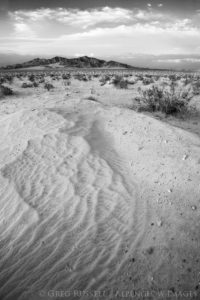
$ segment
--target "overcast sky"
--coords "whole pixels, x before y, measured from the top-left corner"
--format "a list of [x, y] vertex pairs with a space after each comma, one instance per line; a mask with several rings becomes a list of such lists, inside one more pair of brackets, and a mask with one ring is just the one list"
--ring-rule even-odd
[[117, 60], [141, 66], [156, 67], [195, 68], [200, 69], [200, 0], [154, 0], [150, 1], [138, 0], [38, 0], [31, 1], [23, 0], [0, 0], [0, 64], [22, 60], [31, 56], [36, 57], [48, 57], [59, 55], [70, 57], [85, 55]]

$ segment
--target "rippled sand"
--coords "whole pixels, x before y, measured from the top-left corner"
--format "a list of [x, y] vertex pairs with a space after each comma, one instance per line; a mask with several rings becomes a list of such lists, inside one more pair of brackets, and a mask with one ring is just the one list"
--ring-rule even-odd
[[[199, 199], [200, 165], [199, 138], [192, 134], [136, 113], [118, 108], [104, 108], [98, 104], [90, 106], [87, 102], [75, 110], [69, 109], [64, 106], [46, 107], [34, 109], [20, 109], [10, 114], [1, 116], [0, 159], [1, 172], [0, 181], [0, 299], [58, 299], [62, 298], [54, 291], [72, 291], [64, 299], [134, 299], [130, 294], [122, 294], [123, 291], [144, 290], [154, 291], [163, 290], [172, 292], [176, 290], [197, 292], [199, 257]], [[98, 297], [90, 294], [82, 294], [85, 290], [106, 292]], [[159, 299], [157, 293], [144, 299]], [[73, 291], [83, 291], [78, 296]], [[187, 159], [181, 159], [187, 154]]]

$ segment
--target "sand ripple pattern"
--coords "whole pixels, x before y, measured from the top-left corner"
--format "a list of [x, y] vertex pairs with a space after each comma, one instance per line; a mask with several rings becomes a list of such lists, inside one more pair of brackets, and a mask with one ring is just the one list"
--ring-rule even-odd
[[[142, 236], [145, 214], [141, 204], [138, 197], [137, 186], [132, 178], [125, 161], [118, 155], [113, 146], [114, 142], [104, 129], [103, 124], [98, 116], [72, 116], [67, 120], [69, 116], [58, 110], [48, 114], [56, 116], [56, 121], [61, 119], [66, 122], [59, 129], [48, 132], [43, 125], [44, 135], [29, 140], [24, 151], [11, 162], [2, 167], [0, 181], [1, 191], [0, 246], [0, 299], [40, 299], [38, 291], [61, 290], [110, 289], [122, 267], [126, 262], [128, 255], [126, 249], [130, 250], [135, 248]], [[47, 295], [41, 299], [49, 299]]]

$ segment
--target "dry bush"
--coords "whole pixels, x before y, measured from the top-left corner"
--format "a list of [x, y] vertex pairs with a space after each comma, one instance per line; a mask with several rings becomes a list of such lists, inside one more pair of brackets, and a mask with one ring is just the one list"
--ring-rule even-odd
[[3, 96], [10, 96], [14, 94], [13, 90], [9, 87], [4, 85], [0, 85], [0, 94]]
[[137, 82], [137, 80], [132, 78], [128, 78], [130, 79], [127, 79], [127, 84], [132, 85], [136, 84]]
[[86, 81], [84, 82], [88, 81], [88, 79], [86, 75], [87, 74], [83, 74], [77, 73], [78, 74], [74, 74], [74, 79], [76, 79], [80, 81]]
[[2, 83], [5, 83], [12, 84], [14, 77], [14, 75], [5, 74], [3, 78], [5, 78], [3, 80], [4, 82]]
[[189, 90], [178, 90], [178, 88], [172, 83], [167, 87], [161, 87], [153, 86], [152, 88], [145, 90], [139, 89], [140, 96], [139, 99], [140, 105], [141, 105], [139, 109], [140, 111], [144, 110], [152, 112], [156, 112], [159, 111], [168, 115], [176, 114], [182, 112], [186, 112], [188, 109], [188, 105], [193, 96], [193, 93]]
[[36, 75], [32, 74], [28, 76], [28, 80], [31, 82], [34, 82], [35, 80], [35, 76]]
[[33, 87], [33, 83], [29, 82], [23, 82], [21, 86], [23, 88], [32, 88]]
[[33, 87], [36, 88], [40, 85], [39, 84], [38, 82], [33, 82]]
[[65, 80], [69, 80], [71, 78], [71, 74], [69, 73], [65, 74], [62, 74], [62, 79]]
[[111, 78], [111, 76], [106, 74], [107, 75], [103, 75], [100, 79], [99, 82], [100, 80], [100, 85], [102, 86], [109, 82], [110, 82]]
[[71, 85], [71, 81], [67, 80], [69, 81], [64, 81], [64, 86], [70, 86]]
[[127, 89], [128, 87], [128, 81], [123, 78], [125, 77], [118, 75], [116, 75], [112, 81], [112, 83], [113, 83], [115, 87], [122, 89]]
[[198, 81], [193, 82], [192, 88], [193, 86], [193, 91], [194, 95], [200, 95], [200, 80], [196, 80]]
[[153, 83], [154, 83], [154, 79], [151, 77], [146, 75], [146, 77], [144, 77], [142, 83], [143, 81], [143, 85], [149, 85]]
[[1, 77], [0, 80], [0, 84], [2, 84], [6, 83], [6, 78], [5, 77]]
[[55, 88], [54, 87], [51, 83], [45, 83], [44, 88], [48, 90], [49, 91]]
[[190, 84], [192, 84], [194, 79], [189, 76], [188, 76], [184, 78], [184, 85], [186, 86]]
[[16, 77], [17, 79], [22, 80], [23, 76], [23, 74], [17, 74]]

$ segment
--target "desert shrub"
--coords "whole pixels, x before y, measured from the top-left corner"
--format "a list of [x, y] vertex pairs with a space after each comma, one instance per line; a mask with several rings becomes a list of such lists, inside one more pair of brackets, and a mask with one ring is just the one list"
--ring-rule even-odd
[[86, 75], [84, 74], [76, 73], [78, 74], [74, 74], [74, 79], [76, 79], [82, 81], [88, 81], [88, 79]]
[[169, 74], [169, 79], [172, 81], [176, 81], [176, 75], [174, 74], [170, 75]]
[[160, 79], [160, 75], [155, 75], [154, 77], [154, 81], [158, 81]]
[[193, 80], [190, 76], [186, 76], [184, 80], [184, 85], [186, 86], [190, 84], [192, 84]]
[[200, 80], [198, 80], [194, 82], [192, 88], [193, 86], [193, 91], [194, 95], [200, 95]]
[[32, 74], [28, 76], [29, 81], [34, 82], [35, 80], [35, 76], [36, 75]]
[[33, 87], [33, 83], [29, 83], [25, 82], [20, 86], [23, 88], [32, 88]]
[[55, 80], [59, 81], [61, 78], [58, 76], [56, 76], [52, 79]]
[[64, 86], [70, 86], [71, 85], [71, 81], [67, 80], [68, 81], [64, 81]]
[[45, 83], [44, 88], [48, 90], [49, 91], [55, 88], [54, 87], [51, 83]]
[[5, 96], [9, 96], [14, 94], [13, 90], [9, 87], [4, 85], [0, 85], [0, 89], [1, 95]]
[[21, 74], [17, 74], [16, 77], [17, 78], [20, 80], [22, 80], [23, 75]]
[[36, 88], [40, 85], [39, 84], [38, 82], [33, 82], [33, 87]]
[[143, 81], [143, 75], [139, 74], [137, 74], [137, 81]]
[[136, 80], [132, 79], [127, 79], [127, 84], [132, 85], [136, 84]]
[[107, 75], [102, 76], [99, 81], [100, 81], [101, 86], [105, 85], [105, 84], [111, 80], [111, 77], [110, 76], [106, 74]]
[[14, 76], [9, 75], [5, 75], [4, 78], [5, 81], [3, 82], [6, 82], [10, 84], [12, 84], [14, 77]]
[[71, 77], [72, 76], [68, 73], [69, 74], [62, 74], [62, 79], [65, 80], [69, 80]]
[[44, 77], [43, 79], [42, 77], [39, 81], [39, 83], [44, 83], [45, 81]]
[[154, 112], [159, 111], [168, 115], [171, 114], [176, 114], [182, 112], [186, 112], [188, 108], [188, 104], [191, 99], [192, 99], [193, 95], [190, 90], [177, 90], [173, 84], [172, 84], [167, 88], [162, 88], [154, 86], [152, 88], [145, 90], [140, 89], [139, 92], [140, 92], [140, 96], [139, 101], [141, 105], [139, 110], [146, 110], [152, 112]]
[[128, 87], [128, 81], [124, 79], [125, 78], [119, 75], [116, 75], [113, 80], [112, 83], [113, 83], [115, 87], [122, 89], [127, 89]]
[[0, 84], [2, 84], [6, 82], [5, 78], [3, 77], [1, 77], [0, 80]]
[[144, 77], [142, 81], [143, 83], [143, 85], [148, 85], [154, 83], [154, 81], [152, 77]]

